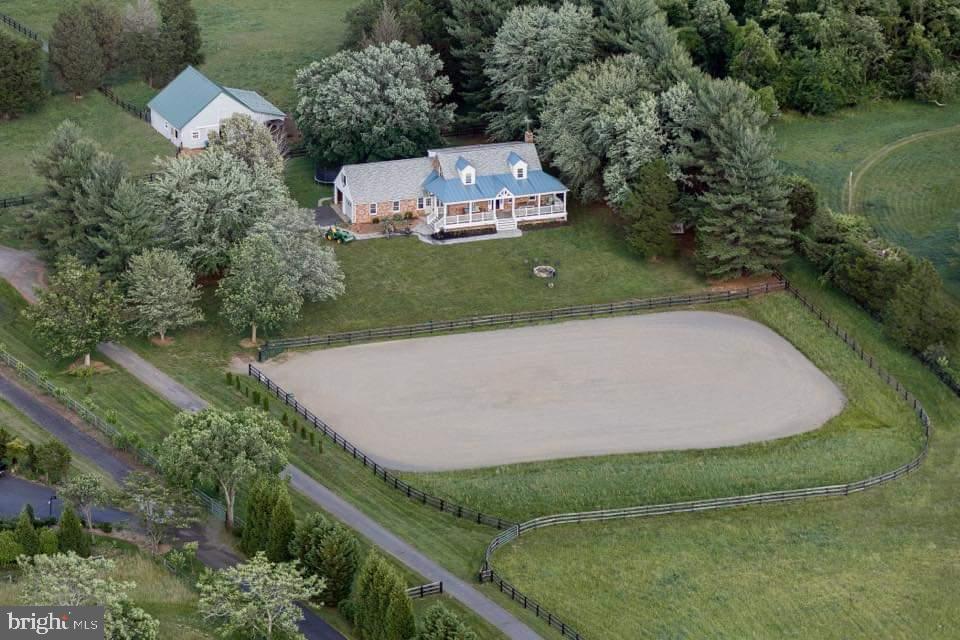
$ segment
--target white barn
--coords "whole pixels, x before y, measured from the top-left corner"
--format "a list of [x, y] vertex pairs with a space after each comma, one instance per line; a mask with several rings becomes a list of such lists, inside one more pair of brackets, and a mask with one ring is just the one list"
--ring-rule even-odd
[[210, 131], [219, 131], [221, 121], [238, 113], [243, 113], [268, 126], [284, 121], [285, 114], [259, 94], [253, 91], [223, 87], [210, 80], [192, 66], [188, 66], [156, 96], [149, 102], [151, 126], [178, 147], [190, 149], [205, 148]]

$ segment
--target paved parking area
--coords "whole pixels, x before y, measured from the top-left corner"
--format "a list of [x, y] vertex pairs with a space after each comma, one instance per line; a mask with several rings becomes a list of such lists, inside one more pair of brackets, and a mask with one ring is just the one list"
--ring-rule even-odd
[[759, 323], [723, 313], [682, 311], [376, 343], [285, 355], [262, 366], [264, 372], [352, 442], [390, 467], [401, 470], [451, 470], [529, 461], [630, 452], [719, 447], [778, 438], [817, 428], [844, 408], [845, 399], [838, 387], [783, 338]]

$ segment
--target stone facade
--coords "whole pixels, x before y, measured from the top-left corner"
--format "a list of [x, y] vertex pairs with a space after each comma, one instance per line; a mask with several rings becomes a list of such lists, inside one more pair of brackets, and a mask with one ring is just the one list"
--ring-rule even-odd
[[399, 212], [394, 210], [392, 201], [378, 202], [376, 208], [376, 214], [371, 215], [369, 203], [355, 205], [355, 223], [371, 223], [375, 217], [380, 221], [385, 221], [390, 219], [394, 215], [404, 215], [411, 212], [415, 217], [421, 217], [428, 213], [427, 209], [421, 210], [417, 210], [417, 199], [400, 200]]

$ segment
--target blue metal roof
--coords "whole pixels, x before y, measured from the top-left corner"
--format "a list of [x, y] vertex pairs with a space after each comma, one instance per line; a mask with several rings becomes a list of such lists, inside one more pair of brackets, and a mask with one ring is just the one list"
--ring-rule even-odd
[[557, 179], [542, 171], [531, 171], [525, 180], [517, 180], [511, 173], [477, 176], [475, 184], [465, 186], [459, 178], [444, 179], [435, 172], [424, 182], [424, 189], [446, 203], [495, 199], [504, 188], [515, 196], [523, 196], [567, 191], [566, 187]]
[[148, 107], [163, 117], [174, 127], [180, 129], [188, 123], [223, 91], [254, 112], [281, 117], [285, 114], [256, 92], [222, 87], [209, 79], [192, 66], [188, 66], [148, 103]]
[[516, 166], [519, 162], [524, 162], [521, 156], [515, 152], [511, 151], [507, 158], [508, 164], [512, 167]]
[[457, 171], [462, 171], [466, 168], [470, 166], [469, 162], [461, 156], [458, 159], [455, 166], [456, 166]]

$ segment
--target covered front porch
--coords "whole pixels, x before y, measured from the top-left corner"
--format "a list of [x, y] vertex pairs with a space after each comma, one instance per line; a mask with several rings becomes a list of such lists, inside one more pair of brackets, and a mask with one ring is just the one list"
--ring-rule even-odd
[[497, 231], [517, 229], [518, 223], [557, 220], [565, 220], [567, 213], [566, 207], [567, 191], [537, 194], [526, 196], [512, 196], [504, 193], [494, 199], [477, 200], [462, 202], [447, 203], [435, 198], [433, 207], [427, 218], [427, 223], [431, 225], [435, 231], [487, 227], [496, 227]]

